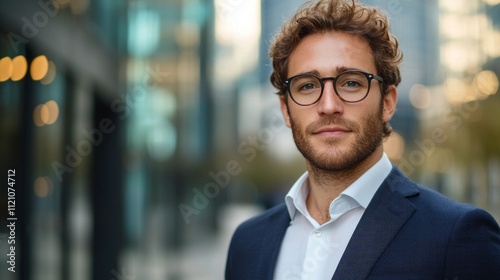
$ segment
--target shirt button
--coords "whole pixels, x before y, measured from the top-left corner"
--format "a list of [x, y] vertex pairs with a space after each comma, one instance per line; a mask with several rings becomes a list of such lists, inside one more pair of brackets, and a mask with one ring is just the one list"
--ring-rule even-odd
[[315, 236], [317, 237], [321, 237], [322, 233], [320, 230], [316, 230], [315, 232]]

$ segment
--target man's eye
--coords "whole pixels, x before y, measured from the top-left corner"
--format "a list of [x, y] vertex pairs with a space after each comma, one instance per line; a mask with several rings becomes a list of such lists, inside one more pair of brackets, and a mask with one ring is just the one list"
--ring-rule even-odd
[[313, 83], [307, 83], [303, 85], [300, 88], [300, 90], [311, 90], [317, 88], [317, 86]]
[[359, 82], [355, 81], [347, 81], [342, 85], [345, 87], [358, 87], [362, 85]]

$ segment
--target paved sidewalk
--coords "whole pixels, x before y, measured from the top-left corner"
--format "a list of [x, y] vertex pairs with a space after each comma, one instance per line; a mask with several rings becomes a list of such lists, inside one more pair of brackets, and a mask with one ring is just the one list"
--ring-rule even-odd
[[111, 279], [114, 280], [211, 280], [224, 279], [224, 271], [227, 253], [231, 236], [238, 225], [245, 220], [260, 213], [263, 210], [253, 205], [229, 205], [221, 212], [219, 217], [221, 228], [220, 232], [215, 236], [208, 237], [205, 239], [187, 244], [180, 253], [175, 254], [158, 250], [152, 252], [147, 256], [138, 256], [137, 252], [126, 253], [123, 260], [124, 270], [128, 270], [120, 273], [120, 279]]

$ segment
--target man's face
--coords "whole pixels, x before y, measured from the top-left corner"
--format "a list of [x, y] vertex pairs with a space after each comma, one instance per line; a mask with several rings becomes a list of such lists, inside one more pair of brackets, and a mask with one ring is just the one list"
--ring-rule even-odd
[[[397, 96], [396, 87], [389, 87], [389, 94], [384, 97], [380, 91], [379, 81], [372, 80], [369, 94], [365, 99], [357, 103], [345, 103], [335, 93], [332, 81], [325, 81], [324, 91], [322, 97], [317, 103], [307, 106], [299, 106], [287, 95], [280, 98], [281, 107], [287, 126], [291, 127], [296, 145], [309, 164], [326, 171], [340, 171], [350, 169], [354, 167], [376, 152], [382, 153], [383, 123], [389, 121], [394, 112]], [[360, 70], [370, 73], [377, 74], [371, 49], [364, 38], [347, 33], [334, 31], [325, 33], [309, 35], [302, 40], [290, 56], [287, 77], [291, 77], [303, 73], [314, 73], [321, 77], [335, 77], [343, 71], [348, 70]]]

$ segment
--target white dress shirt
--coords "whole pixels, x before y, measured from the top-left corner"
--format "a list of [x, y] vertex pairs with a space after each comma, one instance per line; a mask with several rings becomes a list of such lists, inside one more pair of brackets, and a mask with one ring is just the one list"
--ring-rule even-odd
[[391, 171], [392, 165], [384, 152], [381, 159], [332, 201], [329, 208], [331, 220], [322, 225], [312, 218], [306, 207], [306, 199], [310, 190], [307, 172], [300, 177], [292, 187], [286, 196], [285, 201], [291, 220], [290, 225], [287, 230], [281, 247], [275, 271], [274, 279], [281, 280], [299, 280], [312, 279], [316, 280], [331, 279], [352, 235], [364, 212], [379, 187]]

